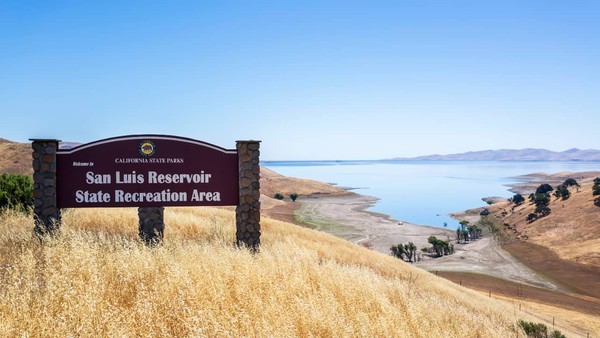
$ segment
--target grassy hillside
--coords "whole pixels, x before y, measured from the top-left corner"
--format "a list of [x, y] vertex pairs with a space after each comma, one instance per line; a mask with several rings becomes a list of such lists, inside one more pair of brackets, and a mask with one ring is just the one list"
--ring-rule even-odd
[[[534, 211], [535, 205], [527, 201], [513, 210], [511, 205], [507, 203], [498, 204], [494, 206], [496, 216], [516, 230], [521, 236], [525, 235], [528, 241], [545, 247], [557, 253], [559, 258], [583, 264], [600, 267], [600, 217], [600, 207], [593, 204], [592, 187], [593, 176], [600, 176], [600, 172], [581, 180], [577, 179], [581, 185], [581, 189], [569, 188], [571, 195], [567, 200], [556, 199], [553, 195], [550, 202], [551, 214], [530, 223], [526, 221], [526, 216]], [[563, 179], [569, 176], [561, 173]], [[576, 174], [582, 176], [581, 172]]]
[[0, 173], [33, 174], [32, 165], [32, 155], [31, 145], [27, 143], [17, 143], [8, 141], [0, 138]]
[[518, 319], [529, 319], [513, 305], [495, 300], [466, 289], [388, 256], [376, 253], [332, 236], [278, 221], [264, 220], [261, 252], [255, 255], [234, 247], [234, 213], [228, 210], [208, 208], [169, 208], [166, 212], [166, 245], [153, 249], [141, 246], [137, 239], [137, 215], [135, 209], [88, 209], [66, 210], [61, 236], [42, 244], [33, 237], [31, 217], [9, 213], [2, 214], [0, 221], [0, 282], [0, 336], [321, 336], [507, 337], [516, 336], [514, 325]]

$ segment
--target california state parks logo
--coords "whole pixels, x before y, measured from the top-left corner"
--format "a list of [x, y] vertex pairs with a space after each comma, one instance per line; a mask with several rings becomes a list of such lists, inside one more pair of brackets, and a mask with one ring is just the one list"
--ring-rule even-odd
[[138, 147], [139, 153], [141, 156], [146, 157], [150, 157], [154, 155], [156, 151], [156, 147], [155, 145], [152, 141], [148, 140], [143, 140], [145, 141], [140, 142]]

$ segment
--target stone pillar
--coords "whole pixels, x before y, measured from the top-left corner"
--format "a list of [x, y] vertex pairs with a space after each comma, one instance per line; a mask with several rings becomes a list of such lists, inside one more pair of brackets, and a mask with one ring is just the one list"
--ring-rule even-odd
[[163, 242], [164, 234], [164, 207], [138, 207], [139, 227], [139, 238], [147, 245], [155, 245]]
[[236, 209], [236, 241], [238, 245], [244, 245], [254, 251], [258, 250], [260, 243], [260, 178], [260, 172], [259, 155], [260, 141], [237, 141], [236, 145], [238, 154], [239, 184], [239, 203]]
[[60, 228], [61, 218], [60, 210], [57, 205], [56, 156], [60, 140], [52, 139], [31, 139], [33, 152], [32, 155], [33, 159], [32, 163], [34, 172], [33, 176], [34, 184], [33, 188], [34, 206], [34, 230], [37, 235], [41, 237], [47, 234], [53, 234]]

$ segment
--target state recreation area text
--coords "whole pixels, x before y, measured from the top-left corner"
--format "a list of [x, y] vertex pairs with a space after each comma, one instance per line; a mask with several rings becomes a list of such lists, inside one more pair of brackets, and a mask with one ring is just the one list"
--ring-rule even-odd
[[[156, 192], [125, 192], [122, 190], [114, 190], [114, 203], [127, 203], [134, 202], [138, 203], [149, 202], [188, 202], [188, 193], [186, 192], [173, 192], [169, 189]], [[78, 203], [110, 203], [113, 196], [108, 192], [99, 191], [93, 192], [77, 190], [75, 194], [77, 204]], [[195, 202], [221, 202], [221, 196], [220, 192], [206, 192], [195, 189], [191, 193], [191, 197], [189, 200]]]

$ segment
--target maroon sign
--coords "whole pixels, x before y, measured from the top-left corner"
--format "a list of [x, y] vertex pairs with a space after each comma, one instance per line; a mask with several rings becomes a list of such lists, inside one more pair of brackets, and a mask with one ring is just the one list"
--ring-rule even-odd
[[238, 156], [236, 150], [228, 150], [200, 141], [181, 137], [161, 135], [131, 135], [100, 140], [57, 152], [57, 203], [59, 208], [84, 207], [147, 207], [170, 206], [217, 206], [238, 204]]

